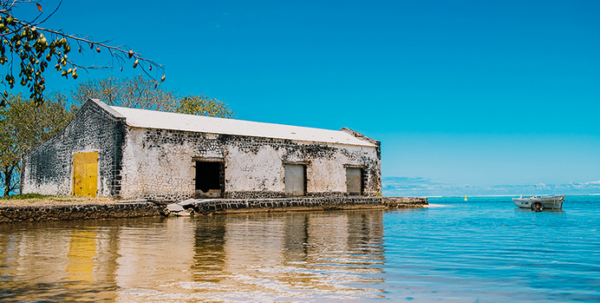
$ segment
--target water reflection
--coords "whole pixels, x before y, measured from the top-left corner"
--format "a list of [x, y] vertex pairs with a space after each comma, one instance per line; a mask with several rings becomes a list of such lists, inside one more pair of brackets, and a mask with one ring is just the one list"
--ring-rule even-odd
[[382, 296], [382, 291], [376, 287], [384, 280], [380, 277], [384, 261], [382, 211], [340, 212], [243, 215], [190, 218], [124, 220], [14, 225], [0, 227], [0, 270], [1, 274], [0, 299], [19, 301], [66, 301], [70, 300], [111, 301], [217, 301], [338, 300], [374, 298]]
[[101, 233], [96, 232], [96, 228], [88, 228], [84, 227], [72, 229], [57, 228], [43, 224], [32, 228], [21, 226], [4, 226], [0, 233], [0, 274], [2, 278], [2, 286], [0, 286], [0, 298], [4, 300], [27, 301], [99, 300], [111, 300], [115, 295], [108, 290], [115, 288], [108, 283], [109, 276], [104, 273], [114, 271], [107, 267], [111, 267], [111, 262], [101, 262], [102, 247], [98, 245]]
[[[557, 214], [564, 214], [564, 211], [561, 209], [544, 209], [543, 211], [544, 213]], [[514, 211], [516, 213], [526, 213], [535, 212], [528, 208], [515, 208]]]

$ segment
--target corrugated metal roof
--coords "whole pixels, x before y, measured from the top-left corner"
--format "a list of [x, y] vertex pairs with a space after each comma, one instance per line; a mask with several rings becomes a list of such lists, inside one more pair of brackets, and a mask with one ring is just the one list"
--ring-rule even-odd
[[248, 136], [283, 139], [288, 139], [297, 141], [320, 142], [362, 146], [375, 147], [372, 143], [357, 138], [346, 132], [340, 131], [294, 126], [229, 119], [192, 115], [129, 108], [110, 106], [109, 107], [125, 117], [127, 125], [132, 127], [175, 130], [221, 134]]

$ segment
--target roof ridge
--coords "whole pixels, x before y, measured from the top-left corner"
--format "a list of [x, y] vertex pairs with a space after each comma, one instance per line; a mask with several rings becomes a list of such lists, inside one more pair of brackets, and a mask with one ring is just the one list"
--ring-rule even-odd
[[[158, 129], [165, 129], [220, 134], [235, 135], [293, 140], [298, 141], [330, 143], [360, 146], [376, 147], [376, 145], [366, 140], [362, 140], [344, 131], [310, 127], [243, 120], [185, 114], [144, 109], [138, 109], [123, 107], [111, 106], [107, 106], [121, 115], [125, 117], [126, 124], [131, 127]], [[178, 115], [174, 118], [172, 115]]]
[[154, 112], [169, 114], [182, 115], [186, 116], [206, 118], [213, 119], [217, 119], [231, 121], [237, 121], [251, 123], [263, 124], [276, 125], [288, 127], [294, 127], [310, 129], [330, 131], [338, 132], [342, 132], [342, 130], [328, 129], [315, 127], [305, 126], [301, 126], [285, 124], [269, 122], [254, 121], [250, 120], [238, 119], [218, 117], [214, 117], [208, 116], [180, 113], [164, 111], [148, 109], [133, 108], [116, 106], [107, 106], [113, 108], [118, 108], [128, 110], [134, 110]]

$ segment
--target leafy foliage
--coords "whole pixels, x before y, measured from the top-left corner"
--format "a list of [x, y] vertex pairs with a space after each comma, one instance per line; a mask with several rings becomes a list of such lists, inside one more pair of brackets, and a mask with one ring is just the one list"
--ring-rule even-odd
[[205, 96], [201, 95], [194, 95], [196, 96], [183, 97], [174, 112], [187, 114], [208, 116], [212, 117], [233, 118], [235, 113], [230, 109], [222, 101], [215, 99], [210, 99]]
[[96, 98], [101, 100], [109, 105], [180, 113], [215, 117], [230, 118], [234, 118], [234, 112], [228, 108], [228, 105], [219, 100], [201, 95], [196, 95], [181, 97], [174, 91], [166, 90], [159, 86], [155, 86], [153, 81], [145, 78], [142, 74], [132, 78], [120, 79], [110, 77], [105, 79], [89, 80], [78, 84], [76, 88], [71, 92], [71, 97], [74, 103], [81, 104], [89, 98]]
[[71, 92], [71, 98], [75, 104], [82, 104], [90, 98], [96, 98], [112, 106], [116, 106], [156, 110], [167, 111], [174, 111], [177, 106], [178, 97], [175, 92], [166, 90], [159, 86], [155, 86], [154, 81], [148, 79], [141, 75], [131, 78], [120, 79], [112, 77], [101, 79], [94, 79], [78, 83], [76, 87]]
[[[133, 68], [139, 67], [147, 74], [154, 66], [157, 71], [164, 71], [164, 67], [143, 57], [138, 53], [123, 46], [116, 47], [84, 37], [64, 33], [56, 30], [40, 27], [49, 18], [56, 12], [60, 5], [51, 13], [43, 18], [42, 7], [39, 3], [35, 3], [39, 14], [33, 21], [27, 21], [16, 18], [13, 14], [13, 9], [18, 5], [34, 4], [32, 0], [0, 0], [0, 65], [7, 65], [7, 71], [2, 82], [5, 87], [3, 97], [0, 101], [0, 107], [5, 106], [9, 94], [7, 89], [13, 89], [16, 83], [29, 88], [30, 98], [38, 105], [45, 101], [43, 94], [46, 88], [44, 74], [48, 68], [53, 68], [66, 78], [70, 76], [76, 80], [78, 68], [85, 69], [91, 69], [99, 67], [78, 65], [68, 54], [72, 51], [72, 47], [76, 48], [78, 53], [83, 53], [89, 46], [89, 50], [99, 53], [104, 49], [120, 65], [121, 71], [126, 60], [133, 60]], [[14, 76], [14, 64], [18, 64], [19, 76]], [[153, 80], [155, 87], [159, 81]], [[163, 73], [161, 81], [166, 79]]]
[[0, 134], [0, 183], [4, 188], [4, 195], [6, 196], [19, 188], [20, 174], [20, 164], [22, 156], [32, 148], [47, 140], [61, 131], [71, 120], [75, 112], [74, 108], [68, 109], [65, 103], [66, 97], [59, 93], [54, 93], [49, 100], [37, 106], [34, 100], [24, 98], [21, 94], [8, 96], [6, 106], [0, 109], [0, 126], [2, 130]]

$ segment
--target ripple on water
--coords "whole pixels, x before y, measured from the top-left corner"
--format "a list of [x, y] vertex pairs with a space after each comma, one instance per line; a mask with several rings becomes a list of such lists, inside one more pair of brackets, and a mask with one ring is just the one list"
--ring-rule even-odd
[[476, 301], [483, 302], [600, 301], [600, 257], [600, 196], [574, 197], [568, 196], [563, 211], [538, 213], [515, 208], [509, 198], [472, 198], [467, 202], [457, 198], [431, 198], [430, 203], [440, 206], [426, 209], [389, 211], [346, 211], [276, 214], [264, 214], [165, 219], [161, 218], [12, 225], [0, 227], [0, 300], [31, 301], [59, 301], [72, 300], [140, 302], [187, 302], [206, 301], [243, 302], [310, 301], [315, 302], [374, 301], [455, 302]]

